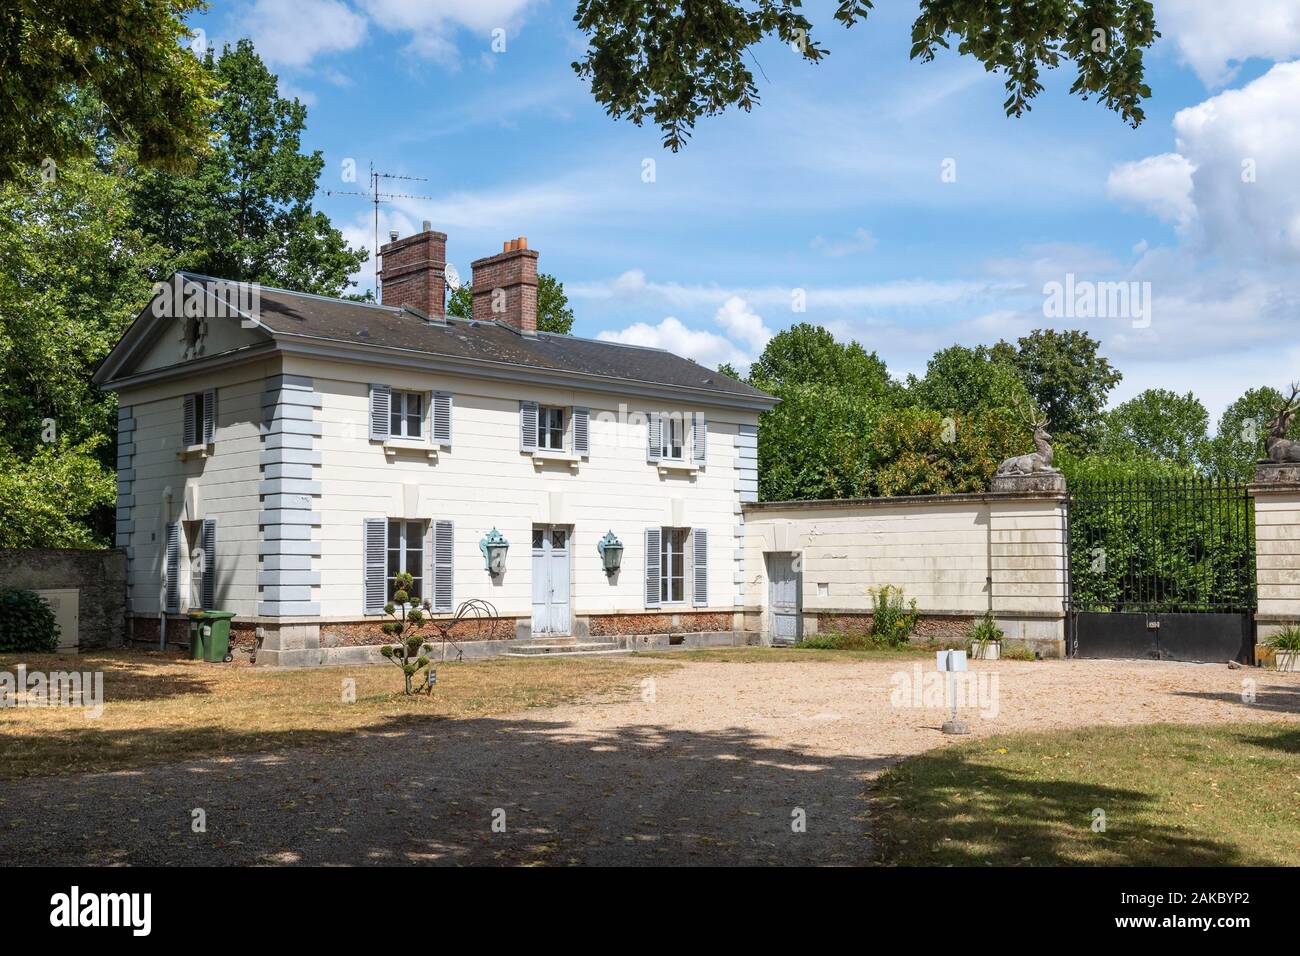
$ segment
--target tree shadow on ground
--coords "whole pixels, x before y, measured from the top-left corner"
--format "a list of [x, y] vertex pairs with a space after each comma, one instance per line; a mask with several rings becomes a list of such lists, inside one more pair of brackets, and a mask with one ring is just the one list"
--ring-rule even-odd
[[[1259, 861], [1245, 859], [1234, 845], [1155, 820], [1150, 815], [1159, 801], [1136, 780], [1131, 788], [1061, 779], [1043, 779], [1041, 775], [988, 766], [958, 748], [928, 752], [909, 759], [882, 778], [873, 794], [873, 815], [881, 862], [914, 865], [998, 865], [1002, 866], [1121, 865], [1173, 866], [1240, 865]], [[1096, 810], [1104, 811], [1105, 831], [1093, 830]]]
[[49, 673], [55, 672], [104, 673], [104, 699], [117, 702], [159, 700], [197, 694], [212, 694], [213, 675], [203, 673], [201, 664], [194, 665], [193, 674], [173, 667], [161, 671], [160, 665], [186, 665], [183, 659], [172, 654], [122, 656], [114, 654], [87, 654], [75, 655], [33, 655], [7, 654], [0, 658], [0, 670], [14, 671], [19, 664], [24, 665], [28, 673], [40, 672]]
[[1286, 714], [1300, 714], [1300, 686], [1292, 685], [1260, 685], [1257, 678], [1252, 678], [1257, 681], [1254, 701], [1248, 703], [1243, 700], [1241, 691], [1174, 691], [1175, 696], [1178, 696], [1236, 704], [1245, 709], [1267, 711]]
[[[263, 735], [246, 743], [275, 752], [91, 776], [25, 780], [0, 787], [0, 862], [7, 864], [520, 864], [848, 864], [870, 862], [863, 784], [888, 761], [881, 758], [825, 757], [736, 728], [703, 732], [634, 724], [589, 734], [555, 721], [493, 718], [445, 721], [400, 716], [367, 731], [328, 734], [334, 746], [292, 749], [305, 734]], [[206, 833], [190, 832], [193, 809], [205, 809]], [[128, 734], [195, 733], [148, 730]]]

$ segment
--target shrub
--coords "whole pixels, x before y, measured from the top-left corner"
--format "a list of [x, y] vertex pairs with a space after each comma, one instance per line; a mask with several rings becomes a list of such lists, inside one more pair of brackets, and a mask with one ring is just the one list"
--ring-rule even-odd
[[1000, 652], [1000, 657], [1007, 660], [1028, 661], [1038, 660], [1035, 654], [1027, 645], [1019, 643], [1005, 643]]
[[28, 652], [52, 653], [57, 650], [59, 629], [53, 612], [47, 603], [33, 591], [12, 589], [0, 591], [0, 653]]
[[1285, 627], [1270, 638], [1268, 644], [1276, 650], [1287, 651], [1300, 651], [1300, 625], [1291, 624]]
[[873, 623], [872, 636], [875, 644], [890, 647], [899, 647], [907, 643], [920, 616], [915, 598], [909, 601], [905, 607], [903, 589], [888, 585], [870, 591], [873, 608]]
[[970, 650], [977, 646], [983, 647], [989, 643], [1000, 643], [1005, 633], [996, 624], [991, 611], [989, 611], [973, 623], [967, 633], [966, 649]]
[[799, 648], [827, 650], [837, 650], [842, 649], [842, 635], [828, 633], [807, 636], [803, 638], [795, 645]]

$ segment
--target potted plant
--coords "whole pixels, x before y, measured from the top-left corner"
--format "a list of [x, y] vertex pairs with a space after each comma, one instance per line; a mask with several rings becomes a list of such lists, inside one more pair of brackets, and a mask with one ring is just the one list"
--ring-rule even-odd
[[1274, 651], [1275, 664], [1276, 670], [1284, 672], [1300, 672], [1300, 625], [1291, 624], [1285, 627], [1280, 631], [1272, 636], [1268, 642]]
[[1001, 641], [1004, 635], [1002, 630], [997, 626], [990, 611], [973, 623], [968, 633], [968, 653], [972, 659], [985, 660], [1000, 660]]

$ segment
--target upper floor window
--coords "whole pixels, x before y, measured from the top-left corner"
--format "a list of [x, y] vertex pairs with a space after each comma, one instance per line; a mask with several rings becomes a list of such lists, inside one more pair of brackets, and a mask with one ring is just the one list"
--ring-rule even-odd
[[183, 445], [187, 447], [202, 444], [210, 444], [213, 440], [215, 427], [216, 397], [215, 389], [206, 391], [185, 395], [183, 406]]
[[560, 451], [565, 450], [565, 411], [563, 407], [543, 406], [538, 407], [537, 448]]
[[392, 391], [389, 416], [390, 430], [390, 437], [399, 438], [421, 439], [423, 435], [423, 394], [417, 392], [401, 391]]
[[684, 456], [686, 422], [683, 416], [673, 414], [665, 416], [662, 421], [662, 441], [660, 453], [662, 458], [673, 460], [682, 460]]

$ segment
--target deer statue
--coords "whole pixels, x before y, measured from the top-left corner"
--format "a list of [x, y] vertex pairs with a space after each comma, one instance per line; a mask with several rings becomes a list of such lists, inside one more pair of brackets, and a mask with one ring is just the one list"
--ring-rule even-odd
[[1269, 424], [1269, 433], [1265, 440], [1267, 459], [1275, 463], [1293, 463], [1300, 462], [1300, 442], [1286, 437], [1288, 431], [1300, 405], [1300, 384], [1292, 383], [1290, 395], [1285, 401]]
[[1058, 472], [1053, 466], [1054, 453], [1050, 443], [1051, 435], [1046, 431], [1047, 419], [1045, 415], [1037, 416], [1031, 415], [1021, 402], [1017, 401], [1017, 409], [1033, 431], [1033, 439], [1037, 450], [1033, 453], [1008, 458], [999, 465], [996, 474], [1002, 476], [1041, 474]]

